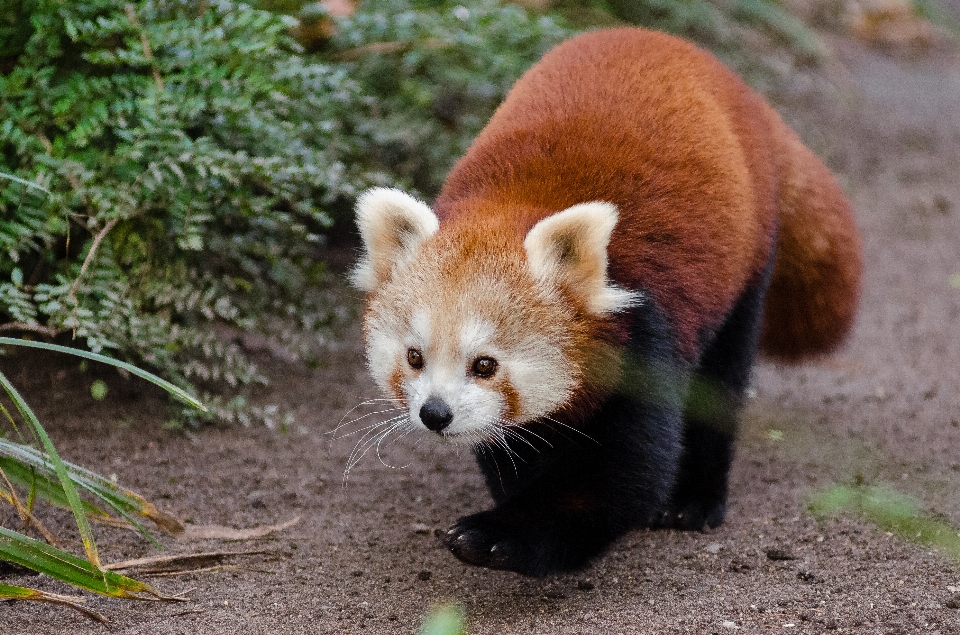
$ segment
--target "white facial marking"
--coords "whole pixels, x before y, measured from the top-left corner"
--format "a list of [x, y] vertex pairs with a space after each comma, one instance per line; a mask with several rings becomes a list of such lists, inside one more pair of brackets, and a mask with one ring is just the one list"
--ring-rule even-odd
[[411, 318], [410, 325], [411, 336], [413, 341], [413, 345], [419, 348], [423, 351], [429, 347], [431, 334], [431, 317], [429, 312], [425, 309], [421, 309], [414, 312]]
[[459, 346], [461, 352], [468, 357], [483, 352], [483, 348], [490, 345], [495, 333], [495, 328], [493, 324], [482, 320], [474, 316], [471, 316], [466, 319], [461, 327], [460, 333]]

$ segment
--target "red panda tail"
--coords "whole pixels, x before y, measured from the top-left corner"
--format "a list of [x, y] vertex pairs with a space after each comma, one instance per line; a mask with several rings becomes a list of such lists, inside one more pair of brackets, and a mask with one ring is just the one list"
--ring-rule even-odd
[[779, 198], [779, 234], [774, 271], [766, 300], [764, 322], [761, 337], [761, 350], [769, 356], [785, 361], [796, 361], [833, 351], [842, 343], [852, 326], [859, 302], [862, 270], [861, 244], [848, 201], [831, 173], [785, 124], [777, 120], [776, 125], [782, 176]]

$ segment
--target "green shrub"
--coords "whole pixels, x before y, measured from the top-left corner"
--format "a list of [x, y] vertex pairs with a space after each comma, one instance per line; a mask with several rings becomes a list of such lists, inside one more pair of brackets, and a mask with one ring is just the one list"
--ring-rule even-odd
[[[234, 341], [239, 333], [258, 330], [280, 338], [301, 354], [311, 342], [295, 341], [295, 334], [324, 328], [338, 309], [319, 288], [325, 272], [317, 249], [338, 210], [348, 210], [357, 192], [373, 184], [410, 183], [431, 191], [521, 70], [567, 33], [545, 18], [532, 18], [520, 9], [482, 1], [469, 10], [415, 11], [411, 2], [376, 3], [341, 26], [335, 46], [350, 50], [387, 39], [407, 47], [398, 55], [362, 55], [357, 60], [308, 58], [286, 32], [290, 19], [234, 2], [157, 2], [23, 0], [20, 13], [0, 14], [0, 31], [20, 33], [0, 51], [0, 171], [46, 189], [45, 193], [12, 179], [0, 180], [0, 327], [73, 336], [84, 346], [147, 365], [183, 384], [240, 386], [264, 379]], [[466, 100], [446, 122], [435, 116], [448, 97]]]
[[255, 329], [322, 325], [329, 310], [309, 293], [325, 272], [314, 252], [331, 220], [329, 209], [352, 199], [360, 189], [391, 178], [365, 166], [363, 144], [344, 125], [363, 102], [357, 86], [340, 67], [304, 60], [279, 16], [230, 2], [211, 2], [202, 10], [193, 2], [143, 2], [131, 12], [121, 0], [95, 0], [73, 3], [37, 0], [29, 16], [33, 32], [17, 51], [5, 51], [13, 70], [0, 78], [0, 169], [49, 189], [47, 196], [6, 181], [0, 195], [0, 312], [11, 321], [56, 332], [72, 332], [89, 350], [106, 350], [151, 366], [181, 382], [244, 384], [262, 379], [228, 334]]
[[576, 33], [549, 16], [534, 16], [518, 6], [487, 0], [468, 2], [416, 2], [409, 0], [381, 0], [365, 3], [353, 17], [338, 22], [331, 58], [341, 60], [368, 100], [368, 107], [355, 122], [355, 130], [370, 141], [371, 158], [377, 166], [408, 182], [428, 197], [436, 193], [453, 162], [463, 153], [518, 77], [551, 47]]

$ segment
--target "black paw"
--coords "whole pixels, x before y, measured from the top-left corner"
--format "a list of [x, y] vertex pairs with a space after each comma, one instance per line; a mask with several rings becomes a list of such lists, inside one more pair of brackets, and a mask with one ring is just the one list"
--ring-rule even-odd
[[512, 571], [534, 577], [578, 569], [586, 565], [590, 558], [601, 552], [606, 543], [595, 523], [588, 531], [576, 530], [577, 523], [553, 518], [509, 514], [500, 508], [461, 518], [449, 528], [443, 538], [443, 542], [456, 557], [465, 563], [488, 568]]
[[522, 573], [527, 573], [530, 567], [526, 566], [530, 549], [519, 534], [518, 530], [491, 512], [483, 512], [461, 518], [448, 529], [443, 539], [444, 544], [458, 559], [469, 564], [495, 569], [513, 570]]
[[688, 500], [677, 503], [672, 506], [670, 511], [665, 512], [657, 526], [660, 527], [691, 531], [702, 531], [706, 528], [715, 528], [724, 522], [726, 511], [726, 500], [708, 499], [710, 500]]

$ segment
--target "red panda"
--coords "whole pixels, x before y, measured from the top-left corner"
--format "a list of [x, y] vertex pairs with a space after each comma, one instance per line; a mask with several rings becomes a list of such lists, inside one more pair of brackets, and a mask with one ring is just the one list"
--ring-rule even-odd
[[699, 529], [720, 525], [726, 513], [727, 483], [740, 407], [758, 348], [789, 361], [836, 349], [851, 327], [858, 302], [862, 264], [859, 239], [846, 198], [829, 171], [756, 93], [711, 55], [678, 38], [642, 29], [625, 28], [586, 33], [559, 45], [521, 77], [467, 152], [454, 166], [432, 207], [395, 189], [375, 188], [359, 198], [356, 215], [364, 250], [352, 281], [369, 295], [363, 326], [369, 367], [377, 385], [403, 409], [406, 427], [473, 447], [496, 506], [457, 520], [443, 538], [454, 555], [467, 563], [537, 576], [582, 567], [625, 531], [642, 526]]

